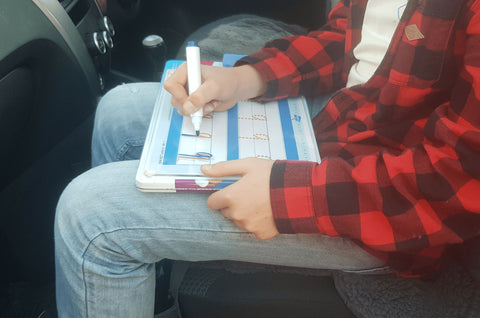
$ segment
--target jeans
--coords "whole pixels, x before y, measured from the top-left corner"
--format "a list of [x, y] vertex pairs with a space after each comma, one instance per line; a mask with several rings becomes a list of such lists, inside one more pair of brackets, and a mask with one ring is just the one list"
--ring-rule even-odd
[[92, 145], [94, 168], [73, 180], [64, 191], [58, 203], [55, 225], [57, 304], [60, 317], [152, 317], [154, 307], [155, 263], [165, 258], [190, 261], [229, 260], [300, 267], [370, 272], [383, 269], [383, 263], [347, 239], [322, 235], [309, 235], [303, 234], [289, 235], [281, 234], [272, 239], [264, 241], [258, 240], [250, 233], [241, 230], [217, 211], [210, 210], [206, 204], [207, 194], [193, 193], [142, 193], [135, 188], [135, 175], [138, 164], [140, 153], [159, 85], [151, 83], [120, 85], [106, 95], [100, 102], [97, 111]]
[[134, 83], [136, 84], [121, 85], [108, 92], [101, 100], [97, 108], [92, 139], [92, 166], [95, 167], [102, 164], [114, 161], [133, 160], [139, 159], [142, 151], [155, 101], [160, 88], [160, 83]]

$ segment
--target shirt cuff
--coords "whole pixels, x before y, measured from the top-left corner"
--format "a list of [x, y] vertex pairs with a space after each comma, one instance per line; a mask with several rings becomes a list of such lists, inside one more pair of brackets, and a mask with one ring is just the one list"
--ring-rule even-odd
[[315, 212], [313, 207], [312, 184], [312, 172], [316, 163], [304, 161], [276, 161], [272, 168], [270, 180], [270, 196], [273, 215], [277, 228], [280, 233], [290, 234], [297, 233], [320, 233], [319, 229], [317, 225]]

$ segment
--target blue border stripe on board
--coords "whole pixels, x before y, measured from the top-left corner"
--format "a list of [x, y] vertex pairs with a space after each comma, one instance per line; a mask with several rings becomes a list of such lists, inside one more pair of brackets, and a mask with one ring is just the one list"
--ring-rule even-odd
[[278, 101], [278, 106], [283, 133], [285, 147], [286, 157], [287, 160], [297, 160], [299, 159], [295, 137], [292, 122], [291, 116], [289, 108], [288, 101], [286, 99]]
[[177, 157], [181, 132], [182, 125], [183, 121], [183, 116], [180, 115], [176, 109], [173, 109], [171, 121], [165, 151], [163, 165], [176, 165], [177, 161]]
[[228, 133], [227, 146], [227, 160], [232, 160], [239, 159], [238, 128], [238, 105], [236, 105], [228, 111], [228, 123], [227, 129]]

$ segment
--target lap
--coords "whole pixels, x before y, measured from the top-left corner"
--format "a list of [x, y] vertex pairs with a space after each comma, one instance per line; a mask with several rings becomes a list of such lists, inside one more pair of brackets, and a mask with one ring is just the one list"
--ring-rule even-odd
[[232, 260], [268, 264], [315, 268], [351, 270], [368, 270], [382, 267], [382, 263], [347, 239], [322, 235], [303, 234], [291, 235], [279, 235], [271, 240], [263, 241], [257, 239], [251, 234], [243, 231], [217, 211], [209, 209], [206, 203], [207, 195], [200, 193], [142, 193], [135, 188], [135, 177], [138, 161], [124, 161], [100, 166], [89, 171], [74, 180], [63, 193], [57, 209], [57, 231], [64, 240], [72, 240], [71, 244], [76, 246], [83, 241], [80, 250], [85, 250], [94, 240], [108, 240], [123, 251], [129, 251], [132, 257], [143, 262], [155, 262], [165, 258], [193, 261], [222, 260]]

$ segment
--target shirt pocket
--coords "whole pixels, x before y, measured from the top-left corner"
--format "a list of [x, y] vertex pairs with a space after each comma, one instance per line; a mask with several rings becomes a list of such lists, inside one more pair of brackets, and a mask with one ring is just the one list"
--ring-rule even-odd
[[[418, 13], [415, 13], [402, 30], [402, 35], [393, 54], [392, 66], [390, 70], [389, 79], [392, 84], [403, 86], [408, 86], [418, 88], [425, 88], [433, 86], [439, 79], [445, 66], [448, 48], [451, 41], [451, 35], [455, 21], [449, 20], [444, 20], [439, 18], [422, 16]], [[405, 30], [409, 27], [409, 31]]]

